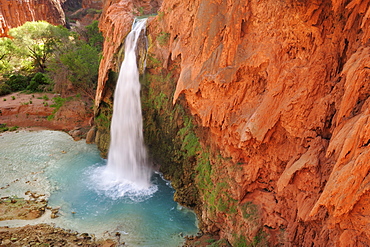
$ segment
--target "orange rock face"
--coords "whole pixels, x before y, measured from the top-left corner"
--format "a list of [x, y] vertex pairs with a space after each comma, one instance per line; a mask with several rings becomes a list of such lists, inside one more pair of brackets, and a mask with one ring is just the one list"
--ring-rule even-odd
[[26, 1], [0, 0], [0, 37], [6, 36], [9, 29], [23, 25], [26, 21], [35, 21], [44, 20], [52, 24], [57, 25], [65, 25], [65, 17], [64, 12], [61, 6], [61, 0], [32, 0]]
[[[212, 163], [215, 171], [212, 179], [215, 186], [226, 181], [227, 185], [220, 192], [238, 205], [244, 205], [244, 209], [228, 210], [212, 212], [205, 207], [201, 214], [207, 232], [216, 232], [233, 243], [240, 241], [237, 236], [245, 236], [246, 241], [253, 242], [263, 231], [270, 245], [305, 246], [370, 246], [370, 210], [368, 206], [370, 198], [370, 114], [369, 110], [370, 82], [370, 0], [346, 1], [341, 0], [295, 1], [252, 0], [244, 1], [164, 0], [157, 18], [150, 23], [149, 34], [167, 34], [168, 42], [161, 45], [154, 41], [153, 53], [162, 59], [164, 68], [173, 60], [180, 61], [179, 76], [173, 102], [183, 95], [192, 114], [207, 132], [203, 142], [227, 158], [219, 167]], [[121, 12], [134, 4], [128, 1], [107, 1], [101, 27], [109, 41], [105, 45], [96, 104], [101, 101], [109, 70], [115, 66], [111, 60], [131, 26], [132, 12]]]
[[83, 0], [82, 3], [82, 8], [89, 8], [98, 9], [102, 9], [103, 5], [103, 0]]
[[158, 7], [161, 0], [147, 0], [143, 1], [133, 0], [109, 0], [104, 2], [102, 15], [100, 19], [99, 26], [105, 38], [106, 36], [103, 49], [103, 57], [100, 64], [99, 75], [95, 106], [98, 107], [101, 101], [108, 98], [111, 95], [105, 95], [106, 88], [106, 84], [108, 77], [110, 71], [120, 71], [115, 57], [119, 50], [122, 46], [124, 39], [131, 29], [132, 24], [135, 15], [146, 14], [153, 13]]
[[100, 29], [102, 32], [105, 39], [103, 49], [103, 56], [100, 64], [98, 84], [95, 105], [97, 107], [103, 99], [103, 97], [108, 97], [104, 95], [104, 88], [106, 87], [106, 83], [108, 79], [108, 75], [110, 70], [118, 71], [119, 70], [118, 66], [113, 59], [114, 56], [118, 51], [125, 37], [131, 29], [132, 22], [134, 18], [133, 12], [129, 11], [133, 9], [133, 4], [131, 0], [126, 0], [122, 1], [118, 0], [110, 0], [104, 2], [103, 12], [99, 24]]
[[[0, 97], [0, 123], [5, 124], [8, 126], [29, 127], [38, 127], [59, 130], [68, 131], [81, 128], [84, 129], [89, 129], [91, 125], [91, 121], [93, 114], [89, 105], [80, 99], [74, 99], [63, 104], [56, 113], [54, 108], [50, 106], [54, 103], [53, 98], [56, 95], [49, 93], [36, 93], [32, 95], [19, 93], [13, 93], [13, 94]], [[54, 117], [48, 119], [52, 114]], [[45, 100], [45, 96], [47, 96], [48, 100]]]
[[[174, 104], [180, 94], [184, 94], [193, 115], [197, 117], [200, 125], [209, 129], [209, 142], [216, 146], [224, 157], [231, 157], [232, 162], [224, 163], [231, 168], [235, 163], [241, 164], [241, 170], [237, 172], [228, 170], [229, 194], [240, 203], [251, 202], [258, 206], [261, 216], [260, 223], [269, 234], [271, 243], [305, 246], [313, 244], [317, 246], [357, 246], [370, 243], [370, 232], [363, 227], [370, 221], [369, 210], [362, 206], [368, 202], [370, 160], [369, 145], [370, 140], [369, 123], [369, 64], [370, 12], [369, 1], [353, 1], [347, 4], [342, 1], [282, 2], [266, 1], [164, 1], [161, 9], [164, 21], [153, 22], [153, 29], [162, 24], [162, 30], [170, 35], [167, 54], [162, 57], [170, 59], [181, 57], [181, 71], [174, 97]], [[232, 240], [233, 231], [253, 236], [253, 228], [240, 224], [235, 228], [235, 220], [221, 214], [216, 217], [204, 212], [202, 218], [207, 222], [210, 230], [219, 229], [222, 236]], [[239, 217], [237, 221], [247, 221]]]

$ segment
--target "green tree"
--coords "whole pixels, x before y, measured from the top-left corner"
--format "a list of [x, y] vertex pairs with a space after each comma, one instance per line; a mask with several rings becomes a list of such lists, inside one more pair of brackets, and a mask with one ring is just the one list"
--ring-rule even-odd
[[[85, 43], [84, 41], [79, 40], [64, 47], [58, 51], [48, 64], [48, 70], [51, 74], [54, 81], [57, 85], [57, 80], [64, 81], [68, 79], [76, 89], [78, 89], [91, 98], [94, 99], [96, 85], [97, 81], [100, 58], [100, 52], [97, 48]], [[58, 84], [56, 88], [62, 88], [62, 85]]]
[[54, 55], [47, 64], [47, 70], [55, 83], [55, 88], [56, 92], [61, 93], [66, 92], [68, 81], [74, 87], [92, 99], [95, 97], [95, 92], [98, 76], [99, 65], [102, 51], [103, 37], [98, 27], [98, 21], [93, 21], [92, 23], [84, 28], [82, 27], [76, 30], [79, 36], [68, 43], [58, 46], [58, 49], [54, 51]]
[[98, 26], [99, 22], [96, 20], [94, 20], [91, 24], [86, 26], [87, 40], [88, 44], [91, 46], [95, 47], [99, 50], [102, 50], [104, 39], [101, 32], [100, 31]]
[[36, 69], [41, 72], [45, 72], [45, 65], [48, 60], [53, 54], [55, 48], [59, 45], [69, 42], [70, 38], [70, 32], [66, 28], [59, 26], [54, 26], [44, 21], [39, 21], [35, 22], [27, 22], [23, 25], [19, 27], [15, 28], [9, 30], [9, 35], [14, 38], [13, 40], [14, 44], [17, 48], [16, 50], [19, 56], [25, 58], [31, 58]]
[[75, 87], [81, 90], [94, 100], [96, 83], [98, 78], [98, 73], [100, 58], [100, 52], [94, 47], [82, 42], [78, 42], [78, 44], [72, 49], [62, 55], [61, 58], [62, 63], [67, 66], [70, 72], [68, 78], [72, 83]]
[[3, 74], [9, 73], [12, 70], [13, 66], [11, 62], [12, 62], [12, 57], [14, 57], [15, 49], [14, 45], [11, 39], [10, 39], [6, 37], [2, 37], [4, 38], [0, 38], [0, 73]]

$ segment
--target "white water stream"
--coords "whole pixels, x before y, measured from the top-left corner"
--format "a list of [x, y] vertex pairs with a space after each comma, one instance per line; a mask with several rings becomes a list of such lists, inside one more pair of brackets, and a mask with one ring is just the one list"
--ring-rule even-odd
[[132, 30], [126, 38], [125, 45], [125, 57], [122, 63], [116, 87], [114, 97], [114, 106], [111, 127], [111, 140], [108, 157], [108, 163], [104, 173], [104, 181], [106, 186], [120, 187], [122, 193], [133, 190], [148, 189], [152, 172], [148, 162], [146, 149], [143, 139], [142, 114], [141, 107], [139, 73], [136, 58], [136, 52], [137, 42], [142, 31], [145, 31], [146, 19], [135, 20]]

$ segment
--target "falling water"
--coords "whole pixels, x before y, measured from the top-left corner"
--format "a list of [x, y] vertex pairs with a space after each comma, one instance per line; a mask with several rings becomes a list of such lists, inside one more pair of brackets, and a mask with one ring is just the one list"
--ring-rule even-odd
[[146, 19], [139, 19], [134, 22], [132, 30], [128, 35], [125, 42], [125, 56], [121, 66], [114, 97], [114, 104], [112, 121], [111, 126], [111, 141], [108, 156], [108, 162], [105, 172], [105, 182], [115, 184], [121, 187], [121, 192], [139, 189], [147, 189], [150, 185], [150, 178], [152, 171], [148, 164], [146, 149], [143, 140], [142, 115], [140, 97], [140, 89], [139, 74], [137, 64], [136, 50], [139, 37], [141, 32], [145, 29], [146, 23]]

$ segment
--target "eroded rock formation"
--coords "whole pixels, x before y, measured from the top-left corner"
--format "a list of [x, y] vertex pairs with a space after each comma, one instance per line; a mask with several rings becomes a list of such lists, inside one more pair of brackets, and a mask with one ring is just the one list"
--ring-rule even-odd
[[147, 0], [143, 1], [133, 0], [109, 0], [104, 2], [102, 17], [101, 17], [99, 25], [104, 37], [106, 37], [103, 49], [103, 57], [100, 64], [98, 85], [95, 105], [98, 107], [102, 100], [109, 101], [112, 95], [111, 92], [106, 94], [106, 85], [110, 71], [119, 71], [119, 64], [122, 60], [122, 57], [118, 58], [115, 56], [120, 56], [119, 51], [122, 46], [124, 39], [130, 30], [134, 19], [135, 15], [139, 15], [155, 13], [161, 2], [161, 0]]
[[[369, 105], [370, 87], [370, 0], [271, 1], [244, 1], [164, 0], [157, 17], [150, 22], [148, 33], [151, 41], [149, 54], [152, 58], [150, 72], [162, 75], [162, 81], [152, 75], [152, 90], [162, 90], [151, 103], [157, 102], [157, 109], [152, 121], [156, 123], [157, 136], [171, 143], [175, 135], [184, 138], [188, 123], [175, 108], [173, 116], [169, 117], [177, 130], [172, 132], [167, 126], [159, 126], [157, 121], [164, 110], [164, 98], [177, 106], [181, 104], [191, 112], [203, 152], [196, 149], [192, 156], [196, 163], [180, 176], [195, 178], [175, 184], [178, 189], [186, 188], [178, 199], [198, 195], [198, 209], [204, 231], [218, 234], [233, 244], [267, 242], [272, 245], [303, 246], [369, 246], [370, 240], [368, 226], [370, 219], [369, 199], [370, 143]], [[107, 38], [96, 103], [109, 102], [111, 95], [104, 92], [110, 70], [118, 71], [114, 55], [118, 50], [133, 18], [132, 11], [120, 12], [134, 7], [132, 1], [107, 1], [101, 27]], [[164, 72], [177, 81], [172, 91], [171, 85], [162, 86], [169, 82]], [[187, 134], [181, 147], [185, 150], [190, 141]], [[210, 152], [203, 163], [205, 151]]]
[[0, 123], [7, 124], [8, 126], [29, 127], [39, 127], [57, 130], [69, 131], [74, 130], [81, 130], [80, 133], [76, 133], [76, 135], [70, 134], [74, 137], [79, 138], [86, 135], [86, 133], [91, 126], [91, 122], [93, 115], [91, 108], [91, 103], [86, 99], [75, 97], [69, 97], [64, 104], [59, 107], [52, 107], [55, 103], [54, 99], [57, 95], [49, 93], [35, 93], [31, 95], [19, 93], [13, 93], [13, 94], [0, 97]]
[[89, 8], [98, 9], [102, 9], [103, 5], [103, 0], [82, 0], [82, 8]]
[[0, 37], [6, 36], [9, 29], [23, 25], [26, 21], [35, 21], [44, 20], [52, 24], [57, 25], [65, 25], [65, 17], [64, 12], [61, 6], [61, 2], [65, 2], [65, 0], [27, 0], [29, 1], [21, 0], [0, 0]]

